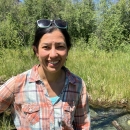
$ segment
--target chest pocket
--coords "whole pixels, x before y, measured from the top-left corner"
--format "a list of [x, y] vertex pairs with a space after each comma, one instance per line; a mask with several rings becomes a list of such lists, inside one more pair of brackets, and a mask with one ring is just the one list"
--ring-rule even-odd
[[38, 104], [36, 103], [33, 103], [29, 104], [24, 104], [23, 103], [22, 108], [21, 112], [22, 110], [21, 114], [22, 112], [21, 117], [21, 125], [26, 126], [28, 126], [30, 124], [37, 124], [35, 123], [39, 122], [39, 112], [40, 108]]
[[63, 105], [63, 112], [64, 116], [62, 117], [65, 119], [63, 119], [68, 126], [71, 126], [73, 121], [75, 109], [75, 102], [73, 101], [71, 102], [65, 102]]

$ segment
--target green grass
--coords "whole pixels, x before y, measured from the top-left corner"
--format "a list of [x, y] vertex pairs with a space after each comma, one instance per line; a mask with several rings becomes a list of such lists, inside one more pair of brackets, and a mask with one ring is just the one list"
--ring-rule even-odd
[[111, 104], [116, 101], [119, 102], [123, 101], [128, 101], [130, 98], [130, 51], [124, 53], [120, 51], [111, 52], [107, 53], [107, 52], [96, 49], [97, 50], [87, 49], [82, 50], [78, 48], [79, 49], [74, 48], [69, 54], [69, 57], [67, 61], [67, 66], [75, 73], [83, 78], [85, 82], [89, 93], [92, 97], [93, 100], [98, 101], [104, 101], [102, 102], [108, 101], [110, 105]]
[[33, 65], [37, 63], [37, 59], [34, 56], [33, 52], [31, 48], [29, 48], [23, 47], [25, 48], [15, 49], [16, 50], [8, 49], [1, 49], [0, 54], [0, 80], [4, 81], [11, 77], [12, 76], [16, 75], [25, 71], [28, 69], [30, 69]]
[[[87, 90], [90, 96], [89, 98], [92, 99], [91, 106], [95, 103], [100, 106], [106, 107], [119, 105], [122, 104], [127, 104], [129, 107], [128, 109], [130, 110], [130, 56], [130, 47], [128, 47], [126, 52], [119, 51], [111, 52], [107, 53], [107, 52], [96, 49], [84, 48], [84, 49], [77, 47], [78, 48], [74, 48], [70, 50], [66, 65], [72, 72], [83, 78], [86, 84], [87, 88]], [[4, 81], [6, 80], [12, 76], [27, 70], [31, 68], [33, 65], [38, 63], [37, 59], [34, 56], [31, 48], [20, 48], [22, 49], [17, 49], [13, 50], [9, 49], [1, 49], [0, 54], [0, 81]], [[8, 121], [5, 113], [5, 116], [1, 116], [0, 119], [0, 128], [4, 130], [9, 130], [11, 126], [10, 123], [10, 117]]]
[[[70, 50], [66, 65], [71, 71], [83, 78], [86, 84], [88, 92], [92, 96], [93, 100], [99, 99], [104, 101], [107, 100], [110, 102], [112, 102], [116, 100], [126, 99], [126, 100], [130, 99], [130, 87], [129, 89], [130, 83], [130, 48], [125, 52], [118, 51], [112, 52], [107, 53], [107, 52], [96, 49], [92, 49], [86, 48], [87, 49], [82, 49], [78, 47], [79, 48], [74, 48]], [[27, 70], [31, 68], [34, 64], [38, 63], [37, 59], [34, 56], [33, 52], [31, 48], [20, 48], [22, 49], [17, 49], [13, 50], [9, 49], [5, 49], [1, 50], [0, 55], [0, 80], [4, 81], [13, 76], [17, 74]]]
[[10, 115], [6, 113], [8, 112], [6, 110], [6, 112], [0, 115], [0, 130], [13, 130], [15, 127], [13, 123], [13, 121]]

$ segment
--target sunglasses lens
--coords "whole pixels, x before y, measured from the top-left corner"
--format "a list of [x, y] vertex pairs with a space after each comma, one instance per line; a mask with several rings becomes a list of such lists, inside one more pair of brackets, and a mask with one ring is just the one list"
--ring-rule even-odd
[[51, 24], [50, 20], [44, 19], [40, 20], [38, 20], [37, 23], [38, 27], [42, 28], [46, 28], [46, 27], [50, 26], [50, 22]]
[[62, 20], [58, 20], [60, 19], [56, 20], [52, 21], [54, 20], [43, 19], [39, 19], [41, 20], [37, 20], [37, 23], [38, 27], [43, 28], [47, 28], [48, 27], [53, 23], [59, 28], [66, 29], [67, 27], [67, 22]]
[[67, 28], [67, 22], [62, 20], [55, 20], [55, 24], [60, 28]]

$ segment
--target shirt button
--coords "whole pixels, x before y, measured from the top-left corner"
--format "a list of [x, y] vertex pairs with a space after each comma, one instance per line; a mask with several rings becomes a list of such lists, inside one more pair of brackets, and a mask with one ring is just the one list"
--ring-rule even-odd
[[32, 112], [32, 110], [33, 109], [29, 108], [29, 112]]

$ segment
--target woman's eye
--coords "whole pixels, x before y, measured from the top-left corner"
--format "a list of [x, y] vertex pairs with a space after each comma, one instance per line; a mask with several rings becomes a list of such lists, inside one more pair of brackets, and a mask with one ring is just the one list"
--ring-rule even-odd
[[64, 49], [66, 47], [62, 46], [58, 46], [59, 49]]
[[50, 48], [48, 46], [44, 46], [41, 48], [48, 49]]

